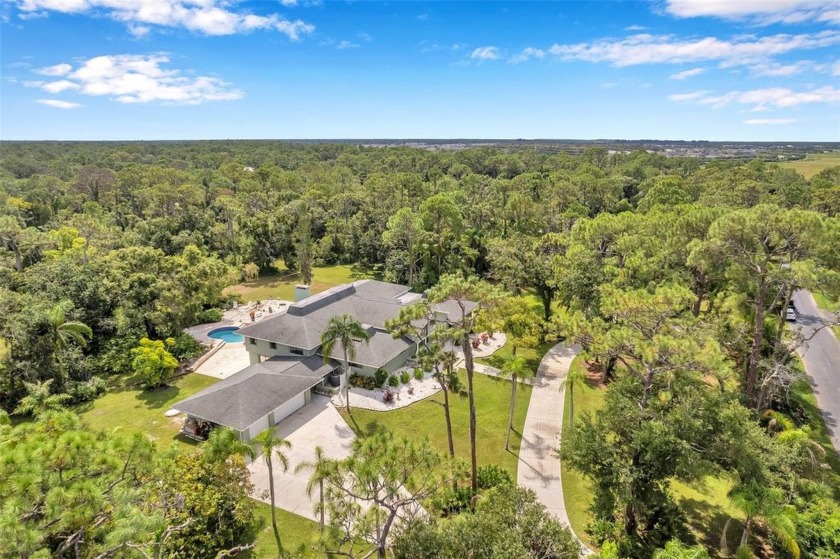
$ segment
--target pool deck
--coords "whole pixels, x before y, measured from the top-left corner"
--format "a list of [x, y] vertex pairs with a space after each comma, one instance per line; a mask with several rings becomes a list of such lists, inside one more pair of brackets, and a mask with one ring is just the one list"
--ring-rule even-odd
[[186, 328], [184, 331], [198, 341], [203, 344], [212, 346], [220, 341], [209, 337], [208, 333], [216, 328], [240, 326], [231, 321], [223, 320], [222, 321], [208, 324], [201, 324]]
[[249, 355], [243, 343], [226, 343], [197, 368], [194, 372], [203, 375], [219, 379], [224, 379], [242, 370], [250, 365]]

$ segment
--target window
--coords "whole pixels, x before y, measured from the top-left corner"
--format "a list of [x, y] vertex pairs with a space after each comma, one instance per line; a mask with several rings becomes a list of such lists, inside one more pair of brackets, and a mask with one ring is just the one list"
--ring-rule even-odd
[[301, 355], [301, 357], [304, 353], [302, 349], [296, 348], [289, 348], [290, 353], [294, 355]]
[[269, 344], [271, 349], [277, 349], [277, 344], [274, 342], [270, 342]]
[[360, 365], [356, 363], [350, 362], [349, 365], [349, 367], [360, 368]]
[[255, 345], [257, 344], [257, 340], [254, 338], [249, 338], [249, 341], [251, 345]]

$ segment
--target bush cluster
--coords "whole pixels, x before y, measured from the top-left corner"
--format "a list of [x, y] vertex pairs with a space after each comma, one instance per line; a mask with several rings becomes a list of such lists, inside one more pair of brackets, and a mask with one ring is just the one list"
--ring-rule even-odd
[[350, 376], [349, 381], [351, 386], [354, 387], [370, 390], [377, 388], [375, 379], [374, 378], [363, 375], [356, 373], [354, 373]]
[[411, 374], [407, 371], [403, 371], [400, 375], [400, 380], [402, 384], [407, 384], [410, 382], [411, 378]]

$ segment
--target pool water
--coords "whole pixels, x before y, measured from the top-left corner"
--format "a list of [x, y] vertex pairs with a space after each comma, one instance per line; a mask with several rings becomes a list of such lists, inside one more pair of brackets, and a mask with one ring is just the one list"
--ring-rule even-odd
[[239, 343], [243, 342], [243, 336], [236, 333], [239, 327], [223, 327], [212, 330], [207, 334], [209, 338], [224, 341], [228, 343]]

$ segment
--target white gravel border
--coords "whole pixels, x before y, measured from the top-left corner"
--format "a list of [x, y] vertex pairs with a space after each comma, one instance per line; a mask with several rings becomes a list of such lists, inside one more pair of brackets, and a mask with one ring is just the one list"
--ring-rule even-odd
[[[405, 407], [435, 394], [440, 391], [441, 387], [431, 372], [425, 372], [423, 380], [416, 380], [412, 377], [411, 381], [407, 384], [396, 387], [391, 387], [387, 385], [381, 389], [370, 390], [354, 387], [350, 388], [350, 407], [375, 411], [389, 411]], [[395, 394], [394, 402], [386, 404], [383, 400], [384, 388], [390, 388]], [[343, 408], [345, 404], [342, 393], [332, 397], [331, 401], [335, 407]], [[407, 370], [413, 376], [413, 368], [402, 368], [395, 373], [398, 378], [402, 371]], [[408, 393], [410, 387], [414, 388], [413, 394]]]

